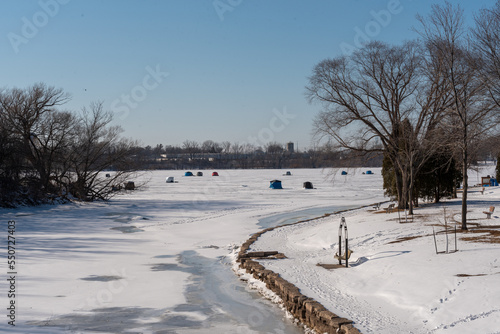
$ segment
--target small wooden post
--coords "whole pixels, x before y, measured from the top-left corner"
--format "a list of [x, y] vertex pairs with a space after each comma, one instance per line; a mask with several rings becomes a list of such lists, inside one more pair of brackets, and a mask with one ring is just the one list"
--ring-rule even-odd
[[438, 254], [437, 243], [436, 238], [436, 234], [433, 226], [433, 233], [435, 246], [436, 254]]

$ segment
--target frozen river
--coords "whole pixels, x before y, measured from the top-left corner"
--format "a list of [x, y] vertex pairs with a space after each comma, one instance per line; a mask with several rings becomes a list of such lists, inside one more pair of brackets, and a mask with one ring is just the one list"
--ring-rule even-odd
[[[4, 322], [0, 324], [0, 331], [26, 333], [302, 333], [278, 306], [262, 298], [244, 282], [239, 280], [232, 270], [231, 256], [250, 235], [265, 227], [318, 216], [341, 209], [364, 205], [383, 200], [381, 175], [355, 175], [347, 177], [315, 169], [309, 170], [292, 170], [292, 176], [284, 177], [281, 170], [253, 170], [219, 171], [220, 177], [182, 177], [182, 171], [162, 171], [144, 174], [135, 181], [148, 180], [143, 188], [115, 198], [109, 203], [81, 203], [34, 208], [0, 209], [0, 220], [16, 220], [18, 244], [17, 315], [15, 328]], [[268, 189], [269, 181], [278, 178], [283, 181], [283, 190]], [[316, 189], [310, 190], [301, 189], [304, 181], [312, 181]], [[165, 184], [165, 176], [174, 176], [179, 183]], [[367, 182], [371, 184], [361, 193], [356, 190]], [[1, 282], [0, 287], [5, 292], [6, 282]]]

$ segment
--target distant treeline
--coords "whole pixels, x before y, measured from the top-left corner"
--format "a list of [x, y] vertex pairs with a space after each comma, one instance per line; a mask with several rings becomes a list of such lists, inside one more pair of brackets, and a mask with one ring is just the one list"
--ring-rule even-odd
[[382, 154], [360, 155], [354, 151], [338, 150], [327, 144], [303, 151], [295, 151], [291, 143], [283, 144], [275, 142], [269, 143], [263, 147], [256, 147], [252, 145], [226, 142], [220, 143], [208, 140], [201, 143], [186, 140], [181, 146], [174, 146], [158, 144], [154, 147], [149, 146], [136, 148], [138, 163], [145, 169], [243, 169], [266, 168], [272, 169], [293, 168], [355, 167], [382, 167]]

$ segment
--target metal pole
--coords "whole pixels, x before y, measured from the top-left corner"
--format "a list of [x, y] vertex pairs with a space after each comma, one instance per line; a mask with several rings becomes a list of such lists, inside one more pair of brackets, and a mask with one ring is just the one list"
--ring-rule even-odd
[[445, 224], [446, 240], [446, 253], [449, 253], [449, 249], [448, 246], [449, 242], [448, 237], [448, 233], [447, 222], [445, 219]]
[[347, 269], [348, 266], [348, 257], [349, 259], [348, 252], [348, 245], [347, 230], [347, 226], [345, 226], [346, 233], [345, 244], [346, 245], [345, 248], [345, 258], [346, 262], [345, 265]]
[[342, 264], [341, 259], [341, 254], [342, 244], [342, 240], [341, 233], [339, 233], [339, 240], [338, 255], [339, 265], [341, 265]]
[[436, 254], [438, 254], [437, 243], [436, 238], [436, 234], [433, 226], [433, 233], [435, 245]]
[[339, 230], [338, 235], [339, 239], [338, 254], [339, 265], [343, 264], [342, 263], [341, 257], [342, 245], [342, 227], [344, 219], [342, 216], [341, 222], [339, 226]]

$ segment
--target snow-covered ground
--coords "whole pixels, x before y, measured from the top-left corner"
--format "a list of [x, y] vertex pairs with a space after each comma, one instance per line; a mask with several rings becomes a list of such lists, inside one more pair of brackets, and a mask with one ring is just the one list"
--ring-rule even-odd
[[[238, 247], [252, 234], [265, 227], [322, 215], [328, 212], [384, 201], [380, 169], [372, 169], [374, 175], [362, 174], [368, 169], [350, 170], [347, 176], [320, 169], [291, 170], [293, 176], [283, 176], [286, 170], [222, 170], [219, 177], [211, 177], [211, 171], [204, 171], [204, 177], [184, 177], [183, 171], [159, 171], [145, 173], [133, 181], [148, 180], [147, 186], [114, 199], [108, 203], [77, 203], [62, 205], [0, 210], [1, 236], [6, 246], [8, 234], [7, 221], [16, 221], [15, 299], [6, 297], [11, 284], [5, 278], [0, 281], [1, 304], [5, 314], [0, 325], [0, 332], [15, 333], [300, 333], [300, 329], [283, 317], [283, 312], [247, 289], [231, 271], [231, 259]], [[334, 263], [333, 255], [336, 250], [339, 215], [275, 230], [265, 234], [254, 245], [254, 249], [279, 250], [289, 258], [265, 262], [267, 266], [298, 286], [304, 294], [316, 299], [332, 311], [355, 321], [355, 325], [365, 333], [500, 333], [500, 320], [498, 266], [499, 244], [458, 241], [459, 253], [436, 255], [432, 236], [432, 224], [441, 224], [443, 207], [458, 219], [459, 203], [446, 201], [441, 207], [427, 206], [417, 209], [415, 223], [399, 224], [396, 214], [376, 214], [366, 209], [344, 213], [349, 229], [352, 268], [328, 271], [316, 263]], [[498, 224], [497, 214], [487, 221], [482, 211], [500, 200], [500, 190], [490, 187], [484, 194], [470, 193], [470, 216], [482, 224]], [[8, 325], [7, 308], [13, 300], [16, 307], [16, 327]], [[7, 267], [7, 250], [5, 246], [0, 269], [3, 278], [12, 270]], [[283, 190], [269, 190], [269, 180], [282, 179]], [[311, 181], [316, 189], [308, 190], [301, 188], [305, 181]], [[166, 176], [174, 176], [178, 183], [165, 184]], [[444, 235], [438, 235], [438, 246], [444, 248]], [[477, 183], [477, 176], [493, 171], [471, 175], [471, 184]], [[408, 236], [417, 238], [397, 243], [389, 243]]]
[[[445, 218], [454, 227], [456, 221], [461, 221], [461, 200], [450, 200], [438, 205], [423, 205], [415, 210], [414, 222], [404, 222], [403, 213], [386, 213], [372, 208], [358, 210], [305, 223], [276, 229], [262, 235], [248, 251], [276, 250], [286, 255], [287, 259], [259, 261], [267, 268], [279, 273], [282, 277], [299, 287], [302, 293], [313, 298], [338, 315], [355, 320], [355, 326], [364, 333], [500, 333], [500, 217], [494, 214], [491, 220], [483, 212], [493, 205], [498, 209], [500, 202], [500, 187], [491, 187], [480, 193], [481, 188], [472, 189], [469, 195], [468, 217], [470, 233], [457, 233], [457, 252], [455, 252], [455, 233], [448, 233], [448, 253], [437, 255], [433, 232], [444, 231]], [[334, 264], [339, 262], [333, 256], [338, 249], [338, 229], [342, 216], [348, 224], [349, 247], [353, 252], [350, 259], [350, 268], [328, 270], [316, 264]], [[446, 234], [437, 234], [436, 239], [439, 253], [446, 251]], [[477, 180], [475, 172], [471, 172], [471, 184]], [[492, 170], [486, 170], [482, 175], [491, 174]]]

